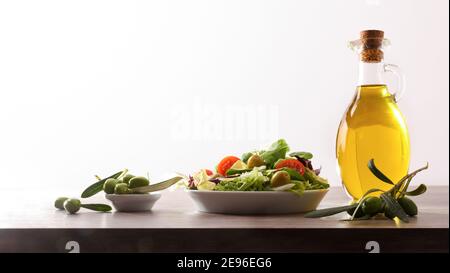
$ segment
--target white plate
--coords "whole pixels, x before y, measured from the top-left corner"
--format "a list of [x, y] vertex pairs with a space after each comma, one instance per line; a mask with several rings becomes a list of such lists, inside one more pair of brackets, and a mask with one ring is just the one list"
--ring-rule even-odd
[[157, 200], [161, 197], [161, 193], [151, 193], [147, 194], [105, 194], [106, 199], [110, 200], [117, 211], [124, 212], [131, 212], [150, 211]]
[[264, 191], [255, 192], [243, 191], [209, 191], [187, 190], [188, 193], [196, 205], [199, 211], [212, 213], [233, 214], [277, 214], [300, 213], [311, 211], [316, 209], [319, 204], [328, 191], [327, 188], [322, 190], [315, 190], [305, 191], [301, 196], [290, 192]]

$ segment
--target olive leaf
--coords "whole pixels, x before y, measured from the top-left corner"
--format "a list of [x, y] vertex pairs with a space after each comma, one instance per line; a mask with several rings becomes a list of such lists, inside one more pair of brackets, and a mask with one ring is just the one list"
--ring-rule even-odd
[[353, 213], [351, 217], [351, 220], [355, 219], [356, 214], [363, 202], [368, 196], [369, 194], [377, 192], [384, 192], [383, 190], [376, 188], [372, 188], [374, 189], [369, 189], [358, 201], [356, 204], [357, 206]]
[[398, 182], [391, 190], [392, 192], [392, 196], [396, 196], [399, 198], [405, 195], [406, 192], [410, 184], [410, 183], [414, 177], [408, 174], [407, 177], [407, 179], [403, 179]]
[[297, 157], [302, 158], [308, 160], [309, 160], [313, 158], [313, 154], [308, 152], [293, 152], [288, 155], [292, 157]]
[[426, 185], [422, 184], [420, 184], [417, 188], [411, 191], [405, 193], [405, 195], [412, 196], [417, 196], [422, 194], [426, 192], [427, 188]]
[[429, 165], [427, 161], [427, 164], [423, 167], [418, 169], [413, 172], [406, 175], [393, 187], [388, 191], [394, 196], [398, 195], [397, 194], [397, 192], [400, 192], [400, 196], [399, 197], [403, 196], [404, 194], [407, 190], [412, 179], [420, 172], [429, 168]]
[[103, 185], [106, 181], [107, 179], [112, 178], [117, 178], [125, 171], [120, 171], [93, 184], [88, 187], [82, 192], [81, 197], [82, 198], [87, 198], [92, 196], [96, 194], [102, 190], [103, 189]]
[[309, 212], [304, 215], [304, 217], [309, 218], [319, 218], [327, 216], [329, 216], [343, 212], [344, 212], [351, 209], [356, 208], [358, 204], [354, 204], [350, 205], [344, 206], [330, 208], [322, 209]]
[[363, 199], [369, 195], [369, 194], [377, 192], [385, 192], [382, 190], [377, 188], [373, 188], [371, 189], [370, 189], [364, 193], [362, 197], [359, 199], [358, 203], [362, 201], [362, 199]]
[[370, 159], [368, 163], [368, 167], [373, 174], [379, 179], [384, 182], [389, 184], [394, 185], [394, 183], [385, 175], [375, 166], [374, 159]]
[[401, 220], [404, 222], [408, 223], [409, 221], [408, 216], [396, 199], [390, 194], [387, 192], [382, 194], [381, 193], [380, 197], [386, 204], [386, 210], [388, 210], [392, 215], [396, 216]]
[[163, 190], [173, 185], [182, 179], [184, 178], [180, 176], [176, 176], [176, 177], [170, 179], [156, 184], [140, 187], [135, 188], [131, 189], [132, 193], [145, 193]]
[[112, 210], [111, 206], [104, 204], [96, 204], [92, 203], [94, 204], [82, 204], [81, 207], [87, 209], [95, 211], [106, 212], [110, 211]]

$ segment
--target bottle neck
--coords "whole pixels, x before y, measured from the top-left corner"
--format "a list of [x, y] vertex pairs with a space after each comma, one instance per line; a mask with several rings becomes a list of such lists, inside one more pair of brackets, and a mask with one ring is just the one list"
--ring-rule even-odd
[[358, 86], [367, 85], [384, 85], [386, 84], [382, 76], [384, 72], [384, 64], [383, 62], [379, 62], [371, 63], [360, 61], [359, 63], [359, 67]]

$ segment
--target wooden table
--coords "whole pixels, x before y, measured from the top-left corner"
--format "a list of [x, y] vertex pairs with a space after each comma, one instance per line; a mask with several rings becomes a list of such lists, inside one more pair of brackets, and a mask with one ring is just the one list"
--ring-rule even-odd
[[[252, 216], [225, 215], [202, 213], [196, 211], [193, 203], [183, 191], [165, 191], [162, 197], [156, 204], [152, 212], [144, 213], [99, 213], [83, 210], [74, 216], [53, 209], [53, 201], [56, 194], [37, 199], [29, 197], [25, 194], [12, 192], [2, 194], [2, 196], [11, 196], [10, 199], [0, 198], [0, 252], [68, 252], [65, 248], [68, 241], [76, 241], [82, 252], [269, 252], [368, 252], [365, 245], [370, 241], [375, 241], [379, 246], [381, 252], [448, 252], [449, 203], [448, 186], [430, 187], [425, 195], [414, 198], [419, 207], [419, 216], [408, 223], [400, 223], [383, 219], [350, 222], [342, 220], [348, 217], [343, 214], [320, 219], [307, 219], [300, 214], [286, 215]], [[328, 207], [346, 204], [348, 200], [341, 188], [332, 188], [319, 207]], [[100, 193], [93, 201], [106, 202]]]

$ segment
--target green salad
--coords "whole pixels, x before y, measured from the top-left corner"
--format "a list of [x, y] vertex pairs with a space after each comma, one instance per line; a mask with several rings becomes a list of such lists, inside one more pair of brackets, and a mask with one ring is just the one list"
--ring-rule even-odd
[[240, 158], [235, 156], [227, 156], [222, 159], [216, 167], [214, 172], [208, 169], [203, 169], [185, 179], [184, 183], [187, 188], [193, 190], [226, 191], [283, 191], [292, 192], [300, 195], [307, 190], [327, 189], [329, 185], [327, 180], [319, 176], [321, 169], [314, 169], [311, 162], [313, 155], [308, 152], [293, 152], [289, 153], [290, 148], [284, 139], [280, 139], [264, 150], [248, 152], [243, 154]]

